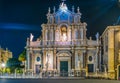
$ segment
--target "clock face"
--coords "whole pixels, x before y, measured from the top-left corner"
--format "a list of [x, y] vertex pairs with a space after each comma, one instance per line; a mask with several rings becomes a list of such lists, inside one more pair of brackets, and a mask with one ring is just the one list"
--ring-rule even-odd
[[40, 57], [38, 57], [36, 59], [38, 63], [40, 61]]

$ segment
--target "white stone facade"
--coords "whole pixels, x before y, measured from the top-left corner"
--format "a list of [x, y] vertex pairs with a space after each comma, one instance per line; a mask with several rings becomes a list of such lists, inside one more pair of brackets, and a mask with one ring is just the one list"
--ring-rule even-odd
[[[63, 2], [60, 6], [60, 7], [57, 12], [54, 7], [54, 10], [52, 14], [50, 9], [50, 7], [48, 11], [47, 18], [48, 22], [46, 24], [42, 24], [42, 34], [40, 38], [39, 38], [35, 41], [31, 41], [33, 36], [27, 39], [26, 49], [27, 51], [27, 55], [26, 70], [30, 70], [34, 72], [35, 73], [39, 73], [39, 71], [41, 67], [42, 71], [53, 71], [62, 72], [63, 70], [67, 72], [70, 72], [74, 70], [74, 72], [77, 71], [83, 70], [87, 73], [88, 72], [96, 72], [97, 69], [101, 70], [101, 66], [100, 63], [101, 63], [100, 46], [99, 35], [97, 35], [96, 40], [92, 40], [92, 38], [88, 39], [87, 40], [86, 33], [87, 29], [86, 28], [87, 24], [86, 23], [82, 23], [80, 17], [81, 19], [81, 14], [78, 6], [77, 13], [74, 12], [74, 8], [73, 6], [72, 11], [69, 11], [65, 3]], [[61, 64], [67, 64], [65, 67]]]

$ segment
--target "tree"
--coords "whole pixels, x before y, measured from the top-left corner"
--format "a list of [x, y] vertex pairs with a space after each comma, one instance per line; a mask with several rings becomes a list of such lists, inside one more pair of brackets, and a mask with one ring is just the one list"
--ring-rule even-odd
[[25, 50], [20, 54], [18, 59], [20, 60], [18, 61], [24, 62], [26, 59], [26, 50]]
[[18, 60], [22, 62], [21, 67], [24, 68], [25, 68], [26, 55], [26, 50], [24, 49], [22, 53], [19, 55]]
[[9, 68], [10, 68], [10, 72], [13, 73], [15, 72], [15, 69], [17, 69], [21, 68], [21, 61], [20, 61], [16, 58], [9, 58], [6, 64], [6, 67]]

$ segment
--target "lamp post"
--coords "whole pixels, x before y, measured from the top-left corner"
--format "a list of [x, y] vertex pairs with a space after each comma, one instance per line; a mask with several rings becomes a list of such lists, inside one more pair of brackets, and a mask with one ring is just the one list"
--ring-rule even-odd
[[3, 63], [1, 64], [2, 70], [2, 76], [3, 74], [3, 70], [5, 67], [5, 63]]

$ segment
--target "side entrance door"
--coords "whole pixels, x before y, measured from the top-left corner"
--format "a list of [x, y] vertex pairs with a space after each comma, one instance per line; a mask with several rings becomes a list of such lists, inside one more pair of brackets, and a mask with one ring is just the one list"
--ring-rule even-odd
[[40, 72], [40, 65], [36, 65], [36, 74], [39, 74]]
[[68, 76], [68, 61], [60, 61], [60, 76], [64, 76], [62, 77], [67, 76]]

